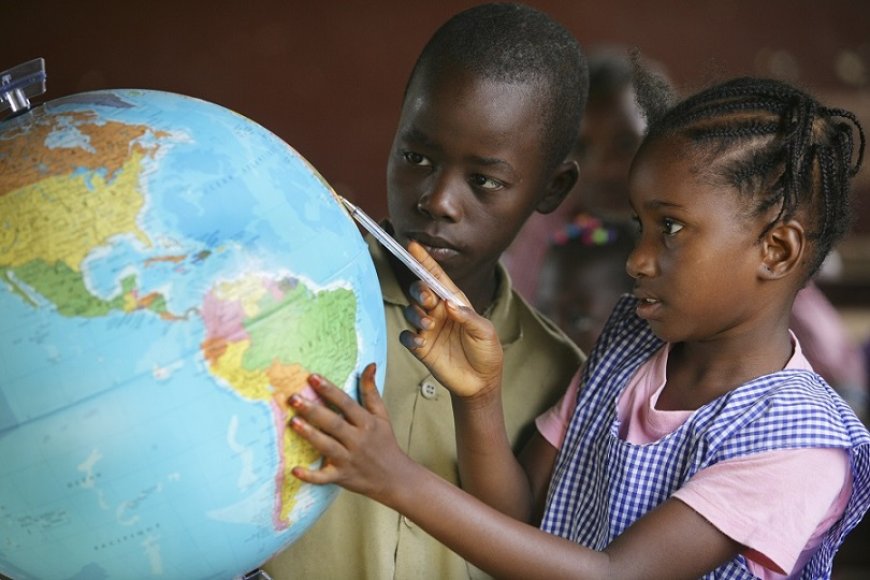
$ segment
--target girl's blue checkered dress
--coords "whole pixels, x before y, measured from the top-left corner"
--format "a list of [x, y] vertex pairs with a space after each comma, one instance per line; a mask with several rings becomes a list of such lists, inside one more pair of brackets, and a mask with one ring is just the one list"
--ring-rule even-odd
[[[719, 461], [769, 450], [814, 447], [834, 447], [850, 449], [854, 491], [842, 519], [833, 526], [801, 574], [803, 578], [830, 578], [833, 556], [847, 533], [858, 523], [870, 505], [870, 435], [845, 402], [816, 374], [804, 371], [782, 371], [753, 380], [695, 411], [676, 431], [649, 445], [634, 445], [618, 438], [617, 399], [635, 371], [664, 344], [634, 312], [637, 300], [627, 295], [620, 301], [585, 367], [576, 409], [555, 466], [542, 529], [600, 551], [640, 517], [664, 501], [698, 471]], [[710, 573], [707, 578], [752, 578], [741, 556]]]

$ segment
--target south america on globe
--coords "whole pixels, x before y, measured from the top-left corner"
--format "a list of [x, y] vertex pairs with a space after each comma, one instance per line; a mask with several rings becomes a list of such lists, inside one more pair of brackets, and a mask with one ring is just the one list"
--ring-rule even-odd
[[322, 177], [291, 147], [255, 122], [215, 104], [177, 94], [145, 90], [102, 90], [58, 98], [0, 123], [0, 573], [15, 580], [140, 578], [229, 579], [253, 569], [303, 534], [333, 500], [338, 488], [303, 484], [289, 473], [293, 465], [319, 465], [317, 453], [285, 427], [291, 412], [285, 403], [292, 392], [314, 396], [306, 386], [307, 374], [317, 371], [356, 397], [357, 378], [365, 364], [377, 361], [382, 385], [386, 347], [382, 300], [374, 267], [358, 230]]

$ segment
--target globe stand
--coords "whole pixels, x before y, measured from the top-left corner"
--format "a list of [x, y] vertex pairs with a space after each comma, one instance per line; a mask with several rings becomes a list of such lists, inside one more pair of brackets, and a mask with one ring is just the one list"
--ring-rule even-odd
[[43, 94], [46, 89], [46, 78], [44, 58], [36, 58], [4, 71], [0, 72], [0, 114], [7, 110], [11, 111], [10, 118], [28, 111], [31, 107], [30, 98]]

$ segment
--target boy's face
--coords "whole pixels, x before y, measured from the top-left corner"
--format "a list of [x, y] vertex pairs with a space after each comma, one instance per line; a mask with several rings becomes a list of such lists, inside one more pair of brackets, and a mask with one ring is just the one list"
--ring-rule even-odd
[[477, 79], [467, 73], [441, 74], [449, 81], [432, 80], [425, 70], [417, 73], [407, 92], [387, 168], [388, 208], [397, 239], [404, 245], [411, 238], [424, 245], [455, 282], [468, 294], [493, 286], [494, 268], [498, 259], [528, 217], [547, 195], [550, 179], [546, 176], [541, 134], [537, 91], [527, 85], [509, 84]]

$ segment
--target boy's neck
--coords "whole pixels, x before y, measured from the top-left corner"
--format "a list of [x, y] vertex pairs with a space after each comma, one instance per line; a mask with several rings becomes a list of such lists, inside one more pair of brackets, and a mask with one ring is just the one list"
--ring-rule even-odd
[[472, 305], [479, 314], [485, 315], [495, 301], [501, 281], [497, 268], [494, 264], [492, 267], [484, 268], [478, 273], [476, 273], [473, 280], [468, 280], [458, 281], [457, 284], [463, 291], [471, 302]]

